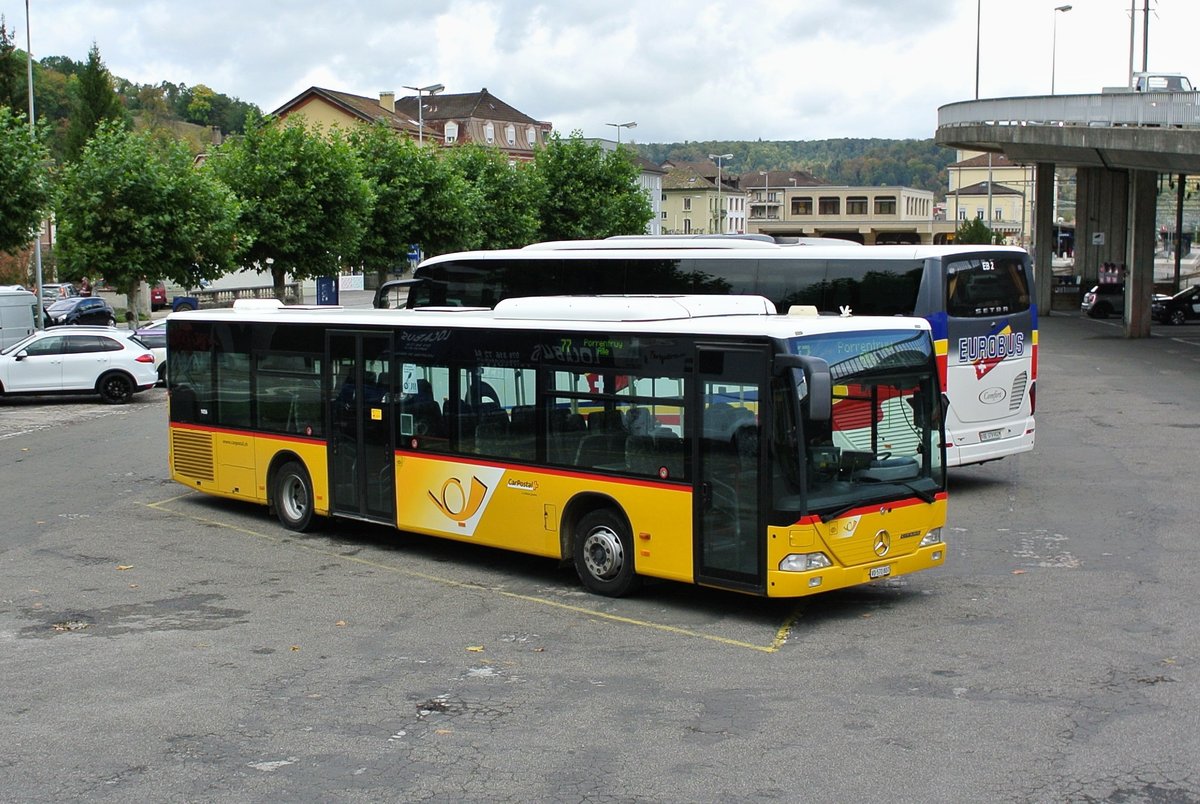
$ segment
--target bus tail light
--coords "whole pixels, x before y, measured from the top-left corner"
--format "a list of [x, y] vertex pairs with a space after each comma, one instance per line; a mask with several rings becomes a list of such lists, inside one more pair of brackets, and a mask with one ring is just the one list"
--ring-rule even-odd
[[802, 572], [817, 569], [827, 568], [833, 565], [830, 560], [822, 551], [813, 553], [789, 554], [780, 562], [779, 570], [789, 572]]
[[1029, 397], [1031, 406], [1030, 415], [1033, 415], [1036, 411], [1036, 382], [1029, 387]]

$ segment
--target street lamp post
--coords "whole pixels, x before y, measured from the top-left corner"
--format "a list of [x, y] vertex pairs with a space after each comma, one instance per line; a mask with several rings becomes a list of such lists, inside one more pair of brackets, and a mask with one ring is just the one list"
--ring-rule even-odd
[[635, 120], [622, 123], [605, 123], [605, 125], [614, 127], [616, 130], [617, 144], [620, 145], [621, 141], [621, 128], [629, 129], [636, 128], [637, 124]]
[[722, 168], [723, 160], [732, 159], [733, 155], [731, 152], [724, 154], [708, 154], [709, 159], [716, 161], [718, 169], [717, 180], [717, 188], [718, 192], [717, 201], [717, 224], [718, 234], [724, 234], [722, 199]]
[[[33, 74], [33, 59], [31, 45], [29, 0], [26, 0], [27, 44], [26, 54], [27, 70], [27, 80], [30, 138], [36, 141], [35, 111]], [[39, 224], [34, 244], [35, 270], [35, 288], [39, 310], [42, 300], [43, 270], [41, 248], [41, 238], [43, 227]], [[36, 323], [36, 329], [43, 329], [43, 318], [40, 314]]]
[[1051, 95], [1055, 95], [1056, 48], [1057, 24], [1057, 19], [1060, 12], [1068, 12], [1073, 9], [1071, 4], [1066, 4], [1055, 7], [1053, 15], [1052, 54], [1052, 72]]
[[418, 132], [419, 146], [423, 146], [423, 103], [422, 96], [426, 94], [431, 96], [445, 90], [444, 84], [438, 83], [423, 87], [409, 86], [405, 85], [404, 88], [416, 91], [418, 95]]

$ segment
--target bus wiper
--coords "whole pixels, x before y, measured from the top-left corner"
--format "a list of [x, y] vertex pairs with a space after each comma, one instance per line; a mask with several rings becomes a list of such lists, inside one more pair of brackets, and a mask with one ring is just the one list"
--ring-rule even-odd
[[[823, 524], [839, 518], [849, 511], [857, 507], [881, 501], [879, 497], [874, 499], [858, 500], [834, 509], [829, 512], [817, 513], [818, 520]], [[897, 481], [888, 481], [888, 485], [898, 485], [907, 489], [925, 503], [930, 504], [936, 501], [936, 494], [905, 481], [895, 480]]]
[[819, 521], [823, 524], [839, 518], [849, 511], [863, 504], [863, 501], [856, 501], [835, 509], [831, 512], [817, 514]]
[[867, 477], [858, 479], [860, 483], [867, 482], [902, 486], [910, 491], [925, 503], [933, 503], [936, 499], [936, 493], [918, 487], [907, 481], [898, 479], [892, 480], [882, 480]]
[[936, 499], [936, 493], [919, 488], [912, 484], [905, 481], [892, 481], [910, 490], [913, 494], [926, 503], [933, 503]]

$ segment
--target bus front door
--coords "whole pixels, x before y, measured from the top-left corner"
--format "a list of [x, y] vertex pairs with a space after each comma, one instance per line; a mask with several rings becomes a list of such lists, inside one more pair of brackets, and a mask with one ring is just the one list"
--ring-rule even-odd
[[767, 350], [743, 346], [697, 346], [697, 374], [692, 409], [700, 412], [694, 423], [698, 451], [695, 477], [695, 575], [698, 582], [730, 588], [762, 592], [764, 585], [764, 526], [762, 514], [761, 449], [760, 400], [766, 399]]
[[333, 332], [328, 335], [327, 344], [329, 373], [329, 472], [332, 513], [394, 524], [395, 516], [395, 488], [391, 404], [394, 393], [390, 370], [392, 349], [390, 336], [350, 332]]

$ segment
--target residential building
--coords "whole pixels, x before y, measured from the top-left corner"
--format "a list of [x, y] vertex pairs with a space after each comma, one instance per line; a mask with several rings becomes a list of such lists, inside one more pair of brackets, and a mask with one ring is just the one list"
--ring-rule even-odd
[[[745, 195], [739, 186], [740, 176], [736, 173], [728, 170], [729, 162], [719, 164], [714, 160], [689, 161], [676, 159], [663, 162], [662, 167], [666, 169], [676, 168], [686, 170], [705, 180], [712, 186], [714, 193], [710, 201], [711, 218], [706, 233], [740, 234], [746, 232], [747, 220], [747, 207]], [[719, 179], [722, 188], [719, 196], [714, 192]], [[718, 219], [717, 210], [718, 203], [721, 207], [721, 213]]]
[[[382, 92], [377, 99], [314, 86], [307, 89], [275, 110], [271, 114], [280, 120], [297, 119], [312, 127], [326, 129], [335, 126], [346, 128], [353, 124], [372, 124], [380, 121], [400, 133], [408, 134], [416, 138], [420, 129], [415, 116], [411, 117], [396, 111], [394, 92]], [[435, 142], [441, 141], [437, 131], [427, 126], [420, 136]]]
[[513, 160], [526, 161], [532, 159], [534, 150], [552, 129], [552, 124], [532, 118], [490, 94], [486, 88], [474, 93], [422, 95], [420, 112], [416, 95], [397, 98], [394, 92], [387, 91], [374, 98], [317, 87], [311, 87], [271, 113], [279, 119], [300, 118], [317, 127], [382, 122], [398, 131], [425, 141], [447, 146], [468, 143], [475, 143], [497, 147]]
[[947, 167], [948, 189], [946, 200], [946, 217], [957, 225], [971, 218], [978, 218], [987, 222], [994, 232], [1004, 235], [1009, 244], [1028, 247], [1032, 242], [1032, 232], [1034, 220], [1034, 181], [1037, 167], [1014, 162], [1002, 153], [992, 154], [960, 150], [958, 160]]
[[718, 192], [715, 170], [711, 179], [700, 174], [691, 164], [666, 162], [663, 166], [667, 172], [662, 178], [662, 234], [708, 234], [722, 232], [736, 232], [740, 230], [729, 228], [730, 208], [735, 210], [734, 220], [744, 221], [745, 207], [745, 194], [734, 185], [723, 182]]
[[787, 187], [771, 188], [771, 173], [766, 179], [763, 189], [750, 188], [751, 214], [748, 221], [749, 231], [779, 236], [830, 237], [850, 240], [868, 245], [890, 243], [927, 244], [945, 242], [947, 233], [953, 233], [954, 225], [934, 219], [935, 198], [933, 192], [902, 186], [853, 187], [820, 184], [792, 185], [788, 175]]
[[778, 221], [783, 218], [784, 196], [789, 188], [819, 186], [828, 184], [806, 171], [780, 171], [760, 170], [753, 173], [745, 173], [740, 176], [739, 185], [747, 194], [749, 205], [748, 223]]

